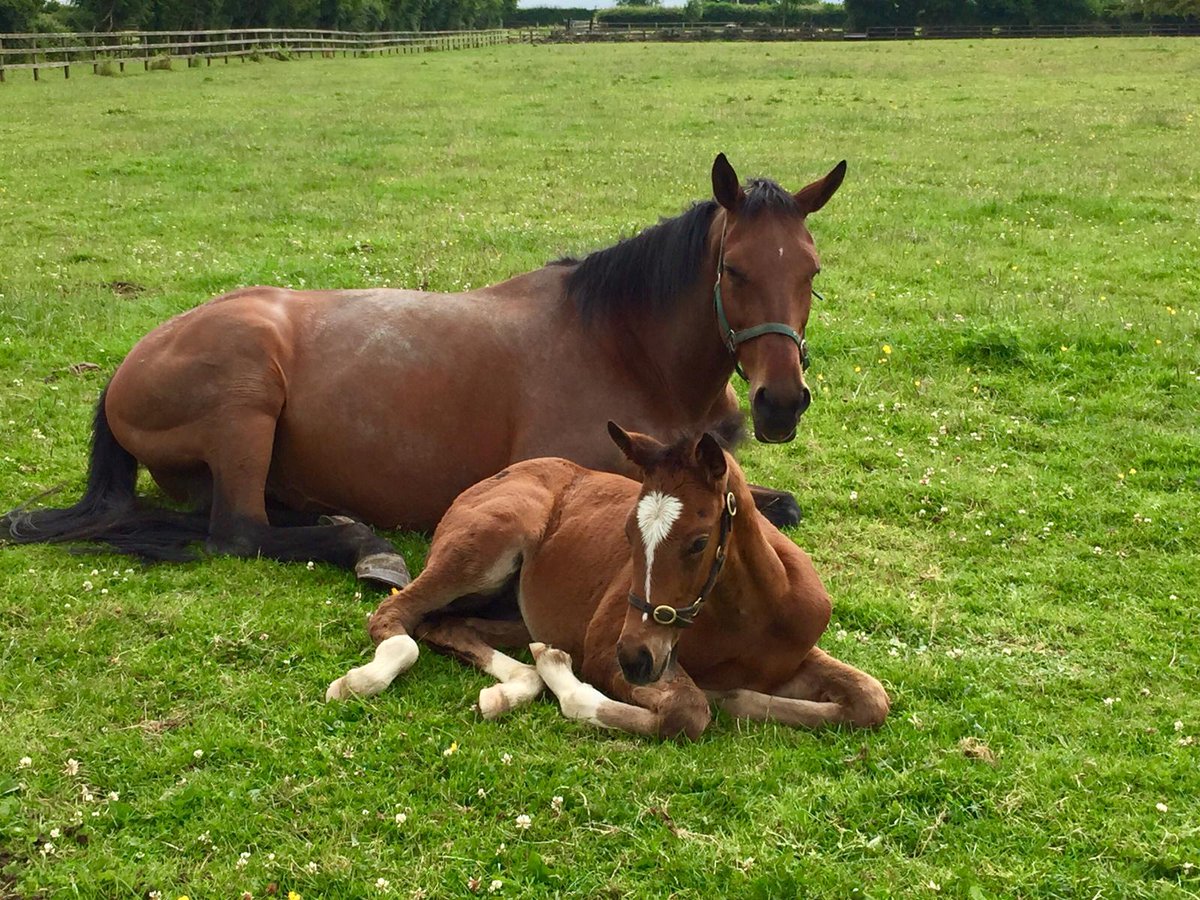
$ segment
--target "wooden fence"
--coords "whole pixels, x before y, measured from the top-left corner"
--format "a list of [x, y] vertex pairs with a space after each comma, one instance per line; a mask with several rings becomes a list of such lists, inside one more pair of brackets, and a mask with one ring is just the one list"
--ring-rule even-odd
[[343, 32], [339, 31], [260, 28], [202, 31], [23, 34], [0, 34], [0, 82], [5, 81], [6, 70], [31, 70], [36, 81], [44, 69], [61, 69], [69, 79], [72, 67], [89, 66], [93, 72], [112, 66], [123, 73], [127, 64], [141, 64], [146, 70], [161, 64], [159, 60], [180, 60], [190, 66], [211, 65], [213, 60], [256, 59], [265, 56], [287, 57], [318, 56], [365, 56], [412, 53], [480, 47], [534, 40], [540, 29], [500, 29], [467, 31], [403, 32]]
[[900, 40], [1136, 36], [1200, 36], [1200, 24], [1169, 24], [1135, 23], [1041, 26], [914, 26], [874, 27], [862, 32], [848, 32], [840, 28], [819, 28], [808, 26], [755, 25], [732, 23], [634, 23], [606, 24], [601, 20], [573, 22], [557, 37], [570, 41], [702, 41], [710, 40], [755, 41]]

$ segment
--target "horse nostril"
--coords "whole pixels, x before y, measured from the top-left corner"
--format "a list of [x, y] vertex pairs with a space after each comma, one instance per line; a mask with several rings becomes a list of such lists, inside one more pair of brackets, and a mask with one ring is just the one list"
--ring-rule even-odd
[[629, 683], [638, 685], [645, 684], [649, 681], [653, 665], [653, 660], [649, 651], [644, 647], [640, 647], [633, 655], [619, 652], [619, 662], [624, 676]]
[[811, 404], [812, 396], [810, 391], [807, 387], [803, 387], [800, 396], [799, 400], [797, 416], [801, 415], [808, 409]]

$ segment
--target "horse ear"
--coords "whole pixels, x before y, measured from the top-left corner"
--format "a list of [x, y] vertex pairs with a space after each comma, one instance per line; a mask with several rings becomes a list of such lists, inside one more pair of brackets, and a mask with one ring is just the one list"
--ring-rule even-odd
[[647, 469], [652, 466], [656, 457], [662, 451], [662, 445], [652, 437], [634, 432], [627, 432], [614, 422], [610, 420], [607, 425], [610, 436], [616, 445], [627, 458], [636, 465], [643, 469]]
[[716, 438], [711, 434], [706, 432], [699, 440], [695, 449], [695, 456], [697, 461], [707, 472], [714, 482], [719, 480], [726, 474], [727, 466], [724, 452]]
[[724, 153], [719, 153], [714, 161], [712, 169], [712, 180], [714, 197], [720, 205], [730, 212], [735, 212], [740, 205], [745, 196], [735, 171], [727, 159]]
[[807, 215], [821, 209], [833, 195], [843, 182], [847, 168], [847, 164], [845, 159], [836, 165], [826, 176], [806, 186], [794, 195], [795, 199], [803, 214]]

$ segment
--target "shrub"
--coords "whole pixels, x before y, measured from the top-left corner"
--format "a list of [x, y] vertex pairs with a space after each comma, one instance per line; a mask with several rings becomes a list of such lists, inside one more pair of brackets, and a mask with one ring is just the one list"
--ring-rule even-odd
[[169, 71], [173, 69], [173, 61], [171, 56], [167, 54], [160, 54], [151, 58], [148, 62], [148, 69], [152, 71], [160, 70]]

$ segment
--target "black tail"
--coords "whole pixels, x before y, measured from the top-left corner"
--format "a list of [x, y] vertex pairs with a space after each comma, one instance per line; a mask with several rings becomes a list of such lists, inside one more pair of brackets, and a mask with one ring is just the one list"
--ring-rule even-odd
[[105, 410], [106, 387], [96, 406], [87, 489], [81, 500], [69, 508], [28, 510], [29, 503], [47, 495], [43, 494], [0, 518], [0, 539], [19, 544], [42, 543], [106, 544], [120, 552], [151, 560], [182, 561], [195, 558], [194, 543], [207, 537], [207, 515], [141, 507], [135, 494], [138, 466], [137, 460], [117, 442], [109, 426]]

